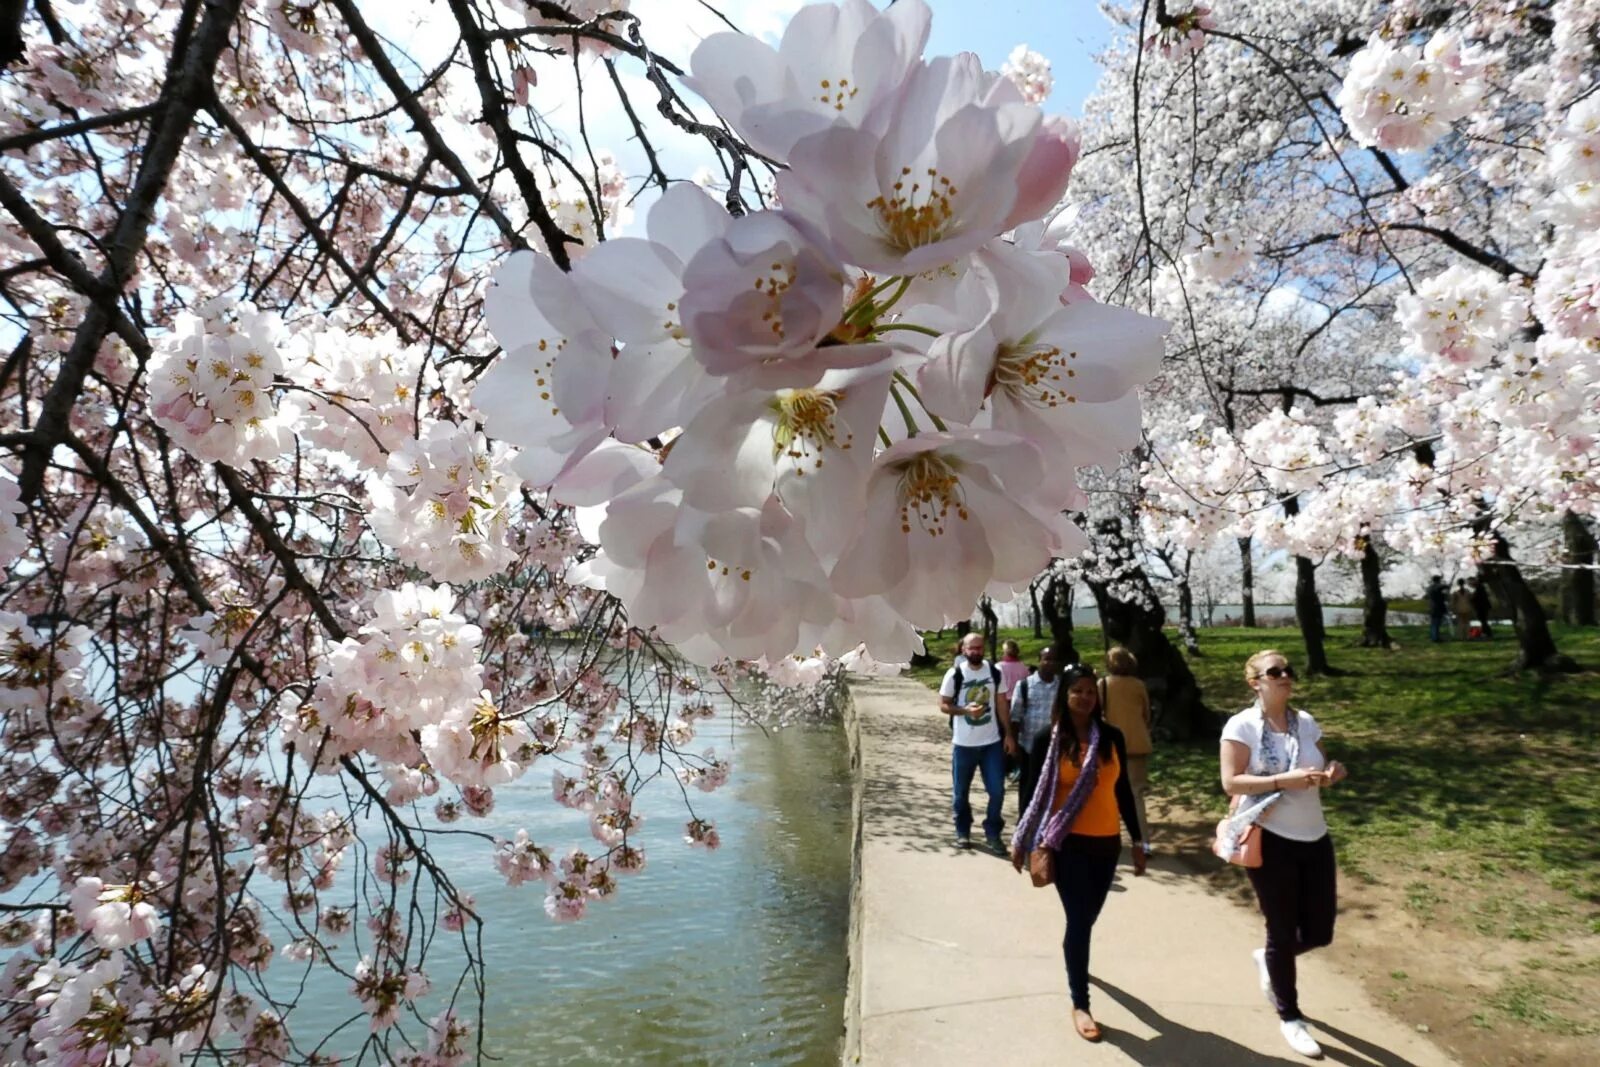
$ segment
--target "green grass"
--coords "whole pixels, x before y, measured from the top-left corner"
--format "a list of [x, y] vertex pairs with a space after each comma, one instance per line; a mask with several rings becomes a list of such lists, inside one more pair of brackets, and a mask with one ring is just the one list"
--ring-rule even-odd
[[[1552, 626], [1559, 646], [1589, 670], [1570, 676], [1509, 675], [1504, 670], [1516, 651], [1509, 632], [1493, 641], [1430, 643], [1424, 627], [1395, 627], [1396, 650], [1362, 649], [1356, 627], [1333, 627], [1328, 634], [1329, 657], [1345, 676], [1300, 681], [1294, 703], [1315, 714], [1324, 729], [1330, 754], [1346, 763], [1352, 774], [1328, 800], [1329, 819], [1348, 874], [1405, 888], [1426, 861], [1431, 893], [1448, 900], [1453, 886], [1489, 886], [1511, 871], [1535, 875], [1569, 902], [1570, 916], [1528, 905], [1470, 916], [1472, 925], [1517, 939], [1544, 939], [1572, 926], [1600, 932], [1600, 673], [1600, 631]], [[1261, 648], [1280, 647], [1295, 664], [1303, 663], [1303, 647], [1294, 629], [1217, 628], [1200, 632], [1201, 655], [1190, 660], [1210, 707], [1226, 716], [1251, 700], [1241, 675], [1244, 659]], [[1222, 811], [1215, 744], [1159, 745], [1150, 768], [1155, 796], [1212, 818]], [[928, 638], [940, 662], [912, 674], [935, 687], [954, 653], [954, 636]], [[1027, 630], [1008, 630], [1030, 662], [1044, 643]], [[1080, 626], [1075, 635], [1081, 653], [1103, 647], [1099, 629]], [[1424, 920], [1437, 906], [1420, 892], [1412, 906]]]

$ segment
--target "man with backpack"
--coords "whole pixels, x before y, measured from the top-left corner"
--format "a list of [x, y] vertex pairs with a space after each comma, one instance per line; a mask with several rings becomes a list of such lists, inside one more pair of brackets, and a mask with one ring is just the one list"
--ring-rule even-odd
[[971, 848], [970, 834], [973, 817], [969, 796], [973, 773], [980, 772], [988, 800], [983, 827], [987, 845], [998, 854], [1004, 854], [1002, 813], [1006, 753], [1017, 750], [1011, 726], [1000, 698], [1001, 672], [984, 657], [985, 641], [980, 633], [969, 633], [961, 639], [961, 657], [946, 674], [940, 689], [940, 709], [953, 722], [952, 778], [953, 782], [952, 804], [958, 848]]
[[1047, 646], [1040, 651], [1037, 671], [1017, 682], [1001, 706], [1005, 708], [1019, 752], [1017, 759], [1021, 766], [1019, 785], [1019, 816], [1026, 811], [1042, 769], [1042, 763], [1048, 748], [1052, 711], [1060, 681], [1059, 657], [1053, 648]]

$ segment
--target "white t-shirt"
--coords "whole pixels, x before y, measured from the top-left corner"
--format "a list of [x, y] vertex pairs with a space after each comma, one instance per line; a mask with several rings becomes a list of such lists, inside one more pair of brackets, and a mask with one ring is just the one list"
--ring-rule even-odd
[[[1264, 717], [1258, 703], [1231, 716], [1222, 730], [1222, 740], [1243, 743], [1251, 754], [1245, 773], [1270, 776], [1298, 768], [1322, 770], [1327, 763], [1317, 746], [1323, 732], [1311, 715], [1303, 711], [1291, 710], [1291, 716], [1297, 726], [1298, 753], [1291, 768], [1289, 735], [1266, 726], [1263, 744]], [[1303, 790], [1285, 790], [1260, 819], [1261, 825], [1282, 837], [1300, 841], [1317, 841], [1328, 831], [1318, 788]]]
[[976, 669], [963, 660], [947, 672], [940, 689], [941, 696], [953, 698], [958, 707], [973, 703], [982, 703], [986, 705], [985, 713], [976, 717], [961, 715], [953, 716], [954, 726], [953, 744], [964, 747], [974, 747], [999, 742], [1000, 734], [995, 709], [995, 693], [994, 676], [990, 665], [986, 660]]

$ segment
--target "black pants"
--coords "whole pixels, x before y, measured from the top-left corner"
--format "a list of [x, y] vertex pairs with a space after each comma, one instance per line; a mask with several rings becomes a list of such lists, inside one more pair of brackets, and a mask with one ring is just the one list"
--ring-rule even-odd
[[1055, 885], [1066, 915], [1066, 929], [1063, 944], [1064, 959], [1073, 1008], [1085, 1010], [1089, 1008], [1089, 964], [1091, 932], [1105, 901], [1114, 877], [1121, 848], [1120, 835], [1106, 837], [1069, 834], [1055, 854]]
[[1034, 791], [1042, 775], [1050, 734], [1046, 731], [1033, 740], [1031, 747], [1023, 749], [1019, 755], [1020, 772], [1018, 784], [1019, 805], [1018, 810], [1018, 820], [1026, 812]]
[[1266, 922], [1265, 959], [1280, 1017], [1286, 1021], [1301, 1018], [1296, 985], [1296, 957], [1300, 954], [1332, 943], [1337, 905], [1335, 855], [1330, 835], [1311, 842], [1292, 840], [1275, 834], [1262, 827], [1262, 866], [1246, 870]]

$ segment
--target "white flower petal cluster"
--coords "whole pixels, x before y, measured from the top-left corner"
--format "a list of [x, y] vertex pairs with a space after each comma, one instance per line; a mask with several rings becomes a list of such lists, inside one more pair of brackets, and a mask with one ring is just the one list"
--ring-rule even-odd
[[382, 470], [386, 464], [385, 454], [400, 449], [416, 435], [419, 381], [424, 381], [425, 352], [418, 346], [395, 346], [392, 337], [369, 335], [332, 326], [302, 328], [293, 338], [289, 359], [294, 378], [308, 390], [302, 395], [306, 413], [295, 429], [302, 437], [321, 447], [345, 453], [367, 470]]
[[1550, 258], [1542, 267], [1535, 286], [1532, 310], [1549, 333], [1565, 338], [1600, 340], [1600, 236], [1590, 234], [1577, 241], [1574, 247]]
[[503, 570], [515, 556], [505, 537], [522, 482], [512, 473], [510, 450], [459, 423], [437, 420], [426, 423], [420, 438], [410, 439], [389, 455], [387, 475], [368, 479], [368, 491], [373, 505], [368, 517], [375, 534], [405, 562], [428, 572], [435, 580], [455, 582], [479, 581]]
[[1174, 13], [1171, 17], [1172, 25], [1163, 27], [1145, 39], [1145, 49], [1157, 51], [1163, 58], [1175, 61], [1194, 54], [1204, 47], [1207, 31], [1216, 28], [1216, 22], [1210, 6], [1197, 4], [1186, 11]]
[[29, 541], [27, 533], [21, 527], [22, 516], [27, 512], [20, 499], [20, 494], [16, 481], [4, 473], [0, 473], [0, 571], [10, 567], [26, 551]]
[[1395, 43], [1375, 35], [1351, 60], [1349, 70], [1335, 99], [1343, 117], [1357, 143], [1386, 150], [1413, 151], [1426, 148], [1448, 133], [1451, 124], [1471, 113], [1487, 88], [1483, 75], [1491, 57], [1465, 47], [1459, 34], [1446, 31], [1435, 34], [1424, 47]]
[[415, 763], [420, 753], [412, 733], [449, 721], [470, 722], [481, 697], [483, 668], [477, 657], [483, 633], [456, 611], [454, 591], [447, 585], [430, 588], [407, 582], [400, 589], [380, 592], [374, 600], [372, 620], [354, 637], [338, 643], [324, 656], [324, 668], [310, 699], [283, 716], [287, 740], [296, 743], [299, 754], [322, 770], [332, 769], [338, 756], [365, 750], [392, 762]]
[[1009, 77], [983, 70], [973, 56], [922, 58], [930, 17], [924, 0], [903, 0], [882, 11], [863, 0], [803, 7], [775, 47], [739, 34], [715, 34], [696, 48], [687, 80], [739, 137], [786, 165], [777, 178], [782, 208], [734, 217], [694, 184], [673, 185], [648, 210], [644, 237], [605, 240], [566, 273], [536, 253], [511, 256], [484, 302], [487, 322], [505, 354], [481, 379], [472, 400], [493, 436], [517, 446], [517, 473], [578, 510], [578, 526], [600, 551], [568, 572], [569, 582], [617, 595], [634, 627], [652, 628], [696, 663], [842, 656], [866, 644], [855, 663], [904, 662], [918, 647], [915, 629], [964, 615], [980, 594], [1011, 598], [1053, 557], [1075, 553], [1083, 539], [1060, 514], [1081, 501], [1075, 468], [1110, 461], [1139, 440], [1138, 388], [1159, 370], [1165, 323], [1090, 299], [1088, 259], [1062, 241], [1071, 219], [1045, 224], [1080, 153], [1076, 125], [1042, 115]]
[[1396, 320], [1407, 333], [1410, 347], [1421, 354], [1453, 364], [1474, 368], [1488, 363], [1502, 344], [1510, 340], [1526, 320], [1527, 310], [1524, 300], [1510, 289], [1505, 280], [1490, 271], [1455, 265], [1421, 283], [1414, 294], [1405, 294], [1396, 300]]
[[1042, 104], [1052, 91], [1054, 80], [1049, 60], [1039, 53], [1032, 50], [1025, 44], [1019, 44], [1009, 54], [1000, 72], [1013, 82], [1022, 95], [1024, 100], [1031, 104]]
[[248, 304], [217, 301], [205, 306], [200, 315], [183, 315], [159, 345], [151, 361], [149, 387], [150, 413], [180, 447], [201, 460], [234, 463], [274, 459], [290, 449], [301, 407], [293, 400], [280, 395], [280, 379], [288, 370], [281, 346], [286, 336], [281, 319]]
[[98, 877], [83, 877], [78, 879], [70, 897], [70, 907], [80, 929], [92, 935], [98, 945], [106, 949], [121, 949], [150, 938], [160, 929], [161, 921], [155, 907], [147, 901], [138, 885], [107, 885]]

